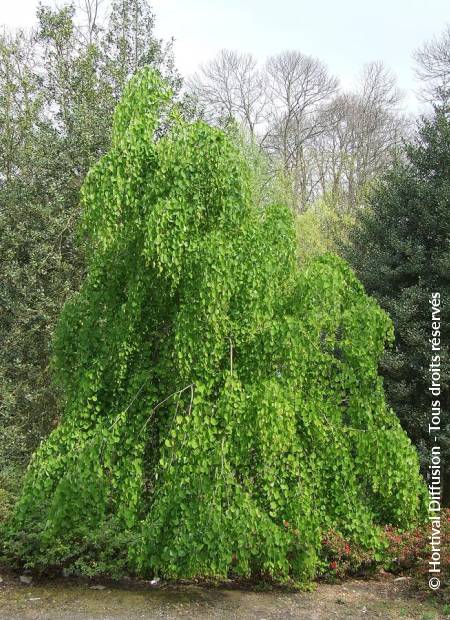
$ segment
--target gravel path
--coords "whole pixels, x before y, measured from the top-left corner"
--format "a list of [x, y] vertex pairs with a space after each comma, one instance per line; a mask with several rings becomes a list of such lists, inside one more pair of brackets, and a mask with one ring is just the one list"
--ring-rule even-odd
[[297, 593], [280, 591], [260, 592], [232, 589], [190, 586], [152, 586], [148, 583], [132, 584], [94, 584], [65, 579], [21, 584], [17, 576], [4, 576], [0, 586], [0, 620], [127, 620], [150, 619], [175, 620], [187, 619], [236, 620], [334, 620], [372, 619], [433, 620], [450, 619], [450, 608], [431, 600], [421, 601], [410, 588], [408, 579], [395, 580], [393, 576], [387, 575], [371, 580], [349, 580], [339, 584], [319, 584], [313, 592]]

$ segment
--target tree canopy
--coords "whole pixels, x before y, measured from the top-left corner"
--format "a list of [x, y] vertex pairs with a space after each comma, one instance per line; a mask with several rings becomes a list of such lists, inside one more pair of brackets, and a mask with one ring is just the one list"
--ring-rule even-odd
[[172, 91], [157, 73], [145, 68], [130, 81], [114, 115], [112, 147], [89, 172], [82, 188], [83, 228], [89, 250], [87, 275], [79, 293], [66, 303], [56, 335], [54, 367], [68, 400], [61, 421], [31, 460], [20, 500], [7, 527], [7, 553], [32, 566], [70, 565], [86, 572], [131, 572], [184, 578], [266, 574], [278, 579], [310, 580], [316, 571], [323, 532], [332, 527], [375, 552], [381, 546], [380, 525], [388, 523], [409, 527], [422, 515], [424, 488], [419, 475], [417, 455], [392, 410], [386, 406], [377, 364], [394, 331], [388, 317], [367, 294], [348, 266], [340, 259], [328, 255], [311, 261], [305, 269], [298, 264], [294, 216], [286, 206], [255, 207], [250, 173], [240, 151], [223, 132], [202, 122], [187, 123], [171, 103]]

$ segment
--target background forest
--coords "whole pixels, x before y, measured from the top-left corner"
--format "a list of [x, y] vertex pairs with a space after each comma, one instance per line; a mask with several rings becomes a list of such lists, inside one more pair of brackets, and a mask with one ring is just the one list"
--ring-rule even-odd
[[[387, 398], [419, 452], [425, 473], [427, 467], [429, 398], [429, 295], [438, 289], [443, 299], [443, 408], [448, 407], [449, 381], [448, 354], [448, 299], [450, 275], [450, 27], [416, 51], [415, 60], [426, 112], [417, 120], [402, 114], [401, 95], [388, 68], [377, 62], [362, 67], [359, 85], [353, 92], [344, 91], [320, 60], [294, 50], [271, 56], [262, 67], [251, 55], [224, 50], [185, 82], [177, 71], [171, 45], [154, 37], [154, 15], [146, 0], [112, 0], [100, 20], [98, 0], [87, 0], [55, 10], [41, 4], [33, 33], [3, 30], [0, 34], [0, 520], [19, 489], [23, 471], [36, 447], [58, 423], [64, 397], [52, 381], [52, 334], [64, 303], [78, 290], [85, 274], [84, 243], [79, 231], [79, 189], [88, 170], [110, 146], [112, 113], [128, 80], [142, 66], [157, 68], [170, 83], [187, 119], [199, 117], [226, 130], [241, 147], [255, 172], [255, 194], [262, 206], [272, 201], [288, 204], [296, 216], [301, 259], [305, 262], [329, 250], [347, 259], [368, 291], [391, 316], [395, 328], [396, 342], [383, 358], [382, 367]], [[443, 453], [450, 455], [450, 428], [448, 423], [442, 434]]]

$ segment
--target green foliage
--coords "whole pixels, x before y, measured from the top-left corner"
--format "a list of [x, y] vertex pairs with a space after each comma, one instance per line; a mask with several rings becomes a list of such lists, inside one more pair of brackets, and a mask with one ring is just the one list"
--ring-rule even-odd
[[[423, 121], [416, 141], [406, 147], [405, 159], [379, 181], [370, 196], [368, 208], [361, 212], [349, 245], [345, 249], [344, 253], [363, 282], [368, 293], [376, 297], [382, 307], [389, 312], [395, 327], [395, 346], [386, 353], [382, 361], [382, 370], [388, 399], [420, 453], [425, 471], [428, 464], [430, 447], [435, 442], [428, 432], [432, 398], [429, 391], [431, 380], [429, 368], [431, 360], [431, 320], [430, 297], [433, 292], [440, 292], [441, 300], [441, 380], [442, 392], [440, 397], [442, 412], [448, 411], [449, 401], [449, 360], [450, 239], [450, 121], [448, 115], [437, 109], [433, 117]], [[443, 413], [441, 438], [443, 454], [443, 462], [447, 464], [446, 496], [450, 502], [450, 427]]]
[[296, 224], [298, 239], [298, 257], [301, 263], [305, 263], [312, 258], [320, 256], [328, 252], [335, 252], [338, 246], [337, 240], [341, 242], [348, 237], [349, 231], [354, 223], [354, 219], [349, 213], [345, 213], [339, 204], [329, 196], [319, 199], [305, 210], [299, 212], [296, 206], [297, 200], [292, 191], [292, 182], [286, 172], [277, 168], [269, 155], [256, 142], [254, 136], [233, 121], [229, 121], [224, 128], [227, 134], [243, 154], [251, 173], [251, 183], [252, 199], [255, 204], [262, 207], [275, 203], [280, 203], [289, 206], [296, 215]]
[[126, 82], [136, 68], [150, 64], [168, 75], [176, 90], [179, 86], [179, 78], [173, 68], [170, 50], [154, 37], [151, 13], [145, 0], [122, 0], [112, 4], [110, 24], [100, 24], [81, 39], [78, 19], [72, 6], [53, 9], [41, 5], [37, 11], [38, 24], [34, 35], [0, 33], [0, 281], [0, 471], [10, 471], [11, 464], [24, 469], [32, 453], [57, 422], [61, 411], [61, 398], [51, 380], [49, 364], [51, 343], [56, 323], [64, 303], [79, 287], [85, 271], [83, 249], [76, 237], [79, 221], [79, 190], [87, 171], [110, 146], [113, 110]]
[[23, 468], [19, 467], [12, 461], [9, 466], [3, 467], [0, 473], [0, 525], [8, 520], [12, 512], [12, 510], [19, 496], [21, 488], [21, 484], [23, 479]]
[[48, 433], [57, 412], [54, 389], [50, 384], [48, 362], [52, 327], [71, 288], [79, 285], [80, 265], [79, 252], [74, 249], [73, 230], [68, 225], [74, 204], [74, 191], [68, 182], [67, 165], [61, 154], [62, 141], [44, 114], [45, 100], [36, 75], [28, 64], [28, 46], [32, 44], [21, 33], [12, 38], [5, 34], [1, 42], [2, 66], [4, 70], [0, 78], [0, 93], [3, 117], [0, 126], [0, 152], [2, 156], [2, 170], [7, 172], [0, 179], [0, 254], [2, 258], [0, 269], [2, 284], [0, 291], [0, 472], [10, 470], [11, 466], [24, 467], [32, 451]]
[[312, 257], [316, 257], [328, 252], [336, 252], [339, 242], [347, 238], [353, 224], [353, 217], [347, 214], [340, 213], [335, 205], [329, 206], [326, 200], [319, 200], [304, 212], [297, 215], [297, 226], [299, 245], [299, 256], [302, 262], [308, 261]]
[[[55, 368], [68, 400], [61, 422], [32, 458], [21, 496], [7, 530], [5, 554], [39, 568], [64, 564], [89, 573], [96, 568], [175, 578], [267, 575], [276, 580], [310, 581], [317, 570], [323, 532], [332, 529], [373, 551], [382, 545], [381, 523], [411, 527], [422, 514], [424, 494], [416, 454], [393, 412], [386, 407], [377, 365], [386, 342], [392, 339], [392, 324], [342, 260], [326, 255], [299, 269], [294, 215], [288, 208], [275, 205], [257, 208], [252, 201], [252, 182], [244, 157], [224, 133], [201, 122], [187, 123], [171, 105], [171, 91], [156, 73], [144, 69], [130, 83], [115, 113], [111, 149], [90, 171], [83, 186], [84, 230], [90, 250], [87, 277], [80, 291], [64, 308], [55, 343]], [[114, 532], [113, 541], [102, 539], [103, 531]], [[161, 137], [160, 122], [171, 129]]]

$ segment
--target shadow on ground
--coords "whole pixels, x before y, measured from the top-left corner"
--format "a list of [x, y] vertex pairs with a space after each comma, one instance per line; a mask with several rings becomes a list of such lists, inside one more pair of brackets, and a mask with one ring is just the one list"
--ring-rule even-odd
[[68, 579], [50, 580], [21, 584], [18, 577], [4, 575], [0, 587], [0, 620], [127, 620], [150, 619], [176, 620], [180, 619], [261, 620], [333, 620], [372, 619], [433, 620], [450, 619], [450, 607], [429, 598], [424, 600], [411, 588], [408, 578], [395, 579], [392, 575], [386, 574], [375, 579], [363, 580], [355, 579], [336, 584], [319, 584], [313, 592], [301, 593], [280, 591], [260, 592], [233, 589], [200, 587], [192, 585], [174, 586], [159, 585], [155, 588], [145, 582], [138, 585], [117, 584], [95, 585], [91, 582], [83, 583]]

